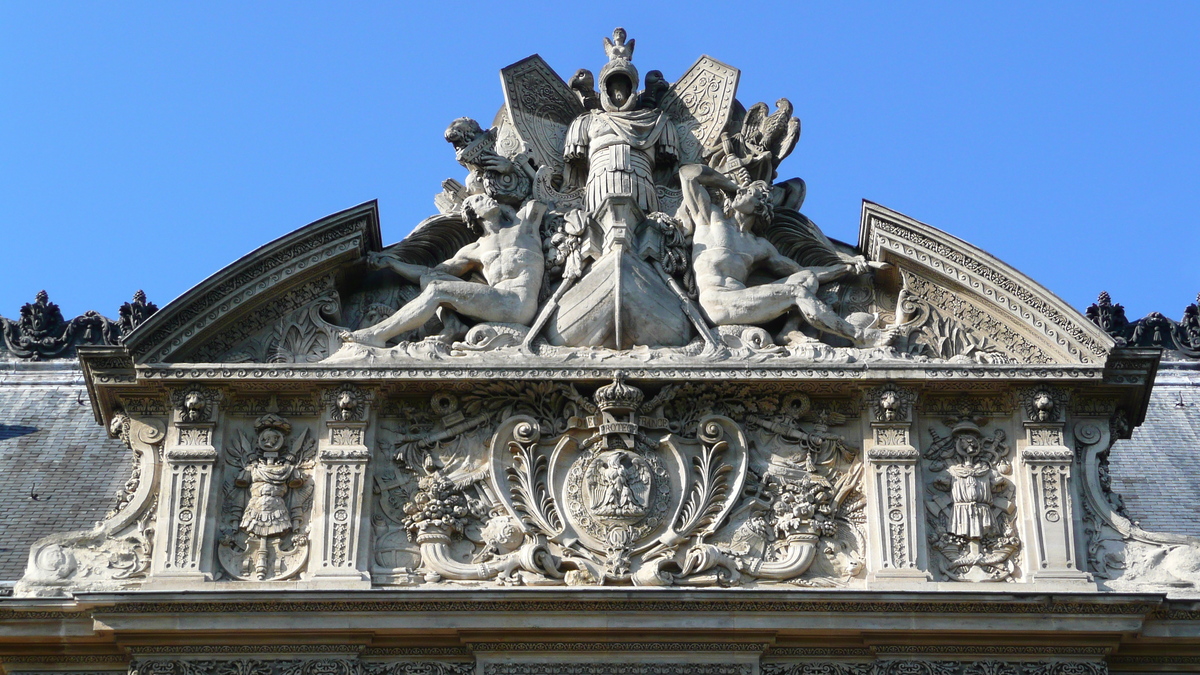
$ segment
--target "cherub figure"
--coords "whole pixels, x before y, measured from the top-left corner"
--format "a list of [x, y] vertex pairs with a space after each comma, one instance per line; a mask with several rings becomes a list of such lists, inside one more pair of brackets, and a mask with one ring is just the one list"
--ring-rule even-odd
[[[857, 346], [885, 346], [895, 338], [894, 333], [873, 328], [856, 326], [841, 317], [816, 296], [820, 285], [846, 276], [866, 274], [872, 266], [860, 257], [835, 265], [807, 268], [779, 252], [762, 234], [771, 223], [773, 210], [770, 200], [770, 188], [764, 181], [754, 181], [744, 187], [708, 166], [693, 164], [682, 167], [679, 172], [683, 194], [680, 218], [693, 238], [692, 259], [701, 308], [714, 325], [761, 325], [795, 309], [810, 324], [819, 330], [848, 338]], [[750, 286], [748, 281], [752, 273], [761, 269], [782, 277], [773, 282]], [[723, 191], [730, 196], [724, 205], [714, 203], [708, 187]]]
[[[423, 325], [444, 306], [463, 316], [480, 321], [530, 325], [535, 317], [545, 263], [540, 236], [540, 224], [545, 206], [531, 199], [518, 211], [486, 195], [478, 194], [467, 198], [462, 208], [467, 225], [480, 234], [479, 239], [463, 247], [451, 258], [433, 268], [404, 262], [397, 255], [389, 253], [373, 253], [368, 256], [368, 263], [377, 268], [389, 268], [422, 288], [420, 294], [382, 322], [353, 332], [343, 332], [340, 336], [343, 341], [383, 348], [393, 338]], [[464, 280], [473, 272], [481, 273], [485, 283]]]

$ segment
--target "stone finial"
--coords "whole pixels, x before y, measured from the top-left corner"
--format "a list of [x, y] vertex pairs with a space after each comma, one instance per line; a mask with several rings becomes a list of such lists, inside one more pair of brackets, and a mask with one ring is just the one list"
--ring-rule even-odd
[[148, 301], [143, 290], [138, 289], [134, 294], [131, 302], [124, 303], [118, 310], [118, 325], [122, 337], [130, 333], [144, 322], [158, 310], [158, 305]]

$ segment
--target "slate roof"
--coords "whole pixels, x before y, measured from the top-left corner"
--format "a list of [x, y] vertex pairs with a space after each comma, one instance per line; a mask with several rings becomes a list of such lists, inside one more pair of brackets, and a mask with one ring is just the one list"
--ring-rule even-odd
[[1110, 454], [1110, 469], [1113, 490], [1122, 496], [1128, 513], [1145, 530], [1200, 537], [1200, 362], [1162, 363], [1153, 389], [1145, 422], [1134, 431], [1131, 439], [1118, 441]]
[[31, 543], [49, 534], [92, 528], [115, 503], [115, 495], [128, 478], [132, 467], [131, 453], [117, 440], [107, 438], [106, 430], [95, 422], [78, 363], [72, 360], [41, 363], [0, 364], [0, 582], [12, 582], [22, 577]]

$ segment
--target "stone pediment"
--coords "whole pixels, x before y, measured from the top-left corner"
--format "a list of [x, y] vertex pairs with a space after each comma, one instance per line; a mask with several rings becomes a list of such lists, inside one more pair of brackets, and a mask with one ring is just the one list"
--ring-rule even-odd
[[334, 297], [333, 276], [340, 267], [380, 248], [379, 220], [376, 202], [372, 201], [331, 215], [298, 229], [258, 248], [204, 280], [156, 313], [125, 338], [123, 344], [136, 363], [213, 362], [228, 357], [229, 350], [222, 351], [223, 345], [235, 345], [240, 338], [270, 329], [293, 313]]
[[945, 232], [875, 203], [863, 202], [859, 248], [869, 259], [895, 264], [903, 297], [904, 323], [917, 323], [918, 330], [937, 340], [939, 356], [951, 359], [972, 355], [992, 355], [1000, 363], [1103, 365], [1114, 347], [1115, 340], [1079, 312], [1038, 283], [984, 251]]
[[[705, 354], [697, 346], [668, 349], [646, 345], [622, 349], [549, 346], [531, 352], [519, 349], [516, 330], [478, 331], [471, 341], [449, 344], [410, 342], [399, 348], [361, 350], [329, 360], [338, 366], [454, 366], [489, 368], [522, 365], [532, 369], [572, 361], [582, 366], [626, 368], [649, 364], [717, 369], [728, 366], [762, 368], [872, 364], [917, 368], [966, 364], [988, 366], [1076, 366], [1102, 370], [1114, 346], [1112, 338], [1048, 290], [989, 254], [947, 233], [876, 204], [864, 202], [859, 247], [834, 246], [888, 265], [874, 275], [873, 284], [824, 289], [838, 304], [883, 312], [900, 331], [899, 348], [869, 353], [842, 345], [794, 348], [774, 343], [766, 331], [749, 331], [758, 343], [718, 328], [727, 350]], [[366, 254], [399, 249], [414, 259], [434, 260], [472, 239], [458, 221], [436, 216], [423, 223], [408, 238], [384, 250], [379, 244], [377, 212], [372, 202], [312, 223], [241, 258], [165, 307], [124, 341], [131, 357], [138, 363], [218, 363], [315, 364], [335, 354], [342, 345], [337, 334], [364, 326], [369, 304], [390, 291], [362, 265]]]
[[378, 588], [630, 587], [929, 590], [931, 584], [1023, 585], [1028, 590], [1096, 591], [1082, 534], [1114, 527], [1101, 476], [1106, 448], [1141, 421], [1158, 355], [1124, 348], [1040, 285], [974, 246], [895, 212], [866, 202], [858, 246], [832, 241], [802, 211], [805, 183], [776, 175], [800, 135], [790, 101], [745, 106], [735, 98], [739, 71], [706, 56], [673, 83], [651, 70], [642, 83], [620, 31], [597, 78], [584, 69], [565, 82], [539, 57], [502, 69], [505, 106], [489, 130], [464, 117], [444, 132], [467, 178], [443, 181], [434, 214], [400, 242], [383, 247], [374, 202], [335, 214], [253, 251], [160, 310], [115, 346], [79, 348], [97, 417], [130, 448], [137, 462], [120, 510], [94, 531], [59, 534], [35, 544], [21, 593], [75, 590]]

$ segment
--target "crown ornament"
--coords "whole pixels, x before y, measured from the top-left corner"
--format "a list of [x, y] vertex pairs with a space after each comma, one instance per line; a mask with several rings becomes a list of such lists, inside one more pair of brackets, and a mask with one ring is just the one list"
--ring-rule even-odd
[[638, 411], [644, 399], [644, 393], [639, 389], [626, 383], [624, 373], [617, 372], [612, 383], [601, 387], [595, 392], [594, 399], [600, 410], [612, 414], [632, 413]]
[[255, 429], [256, 433], [261, 433], [267, 429], [276, 429], [286, 436], [291, 432], [291, 424], [285, 419], [274, 413], [267, 413], [256, 420], [255, 425]]

